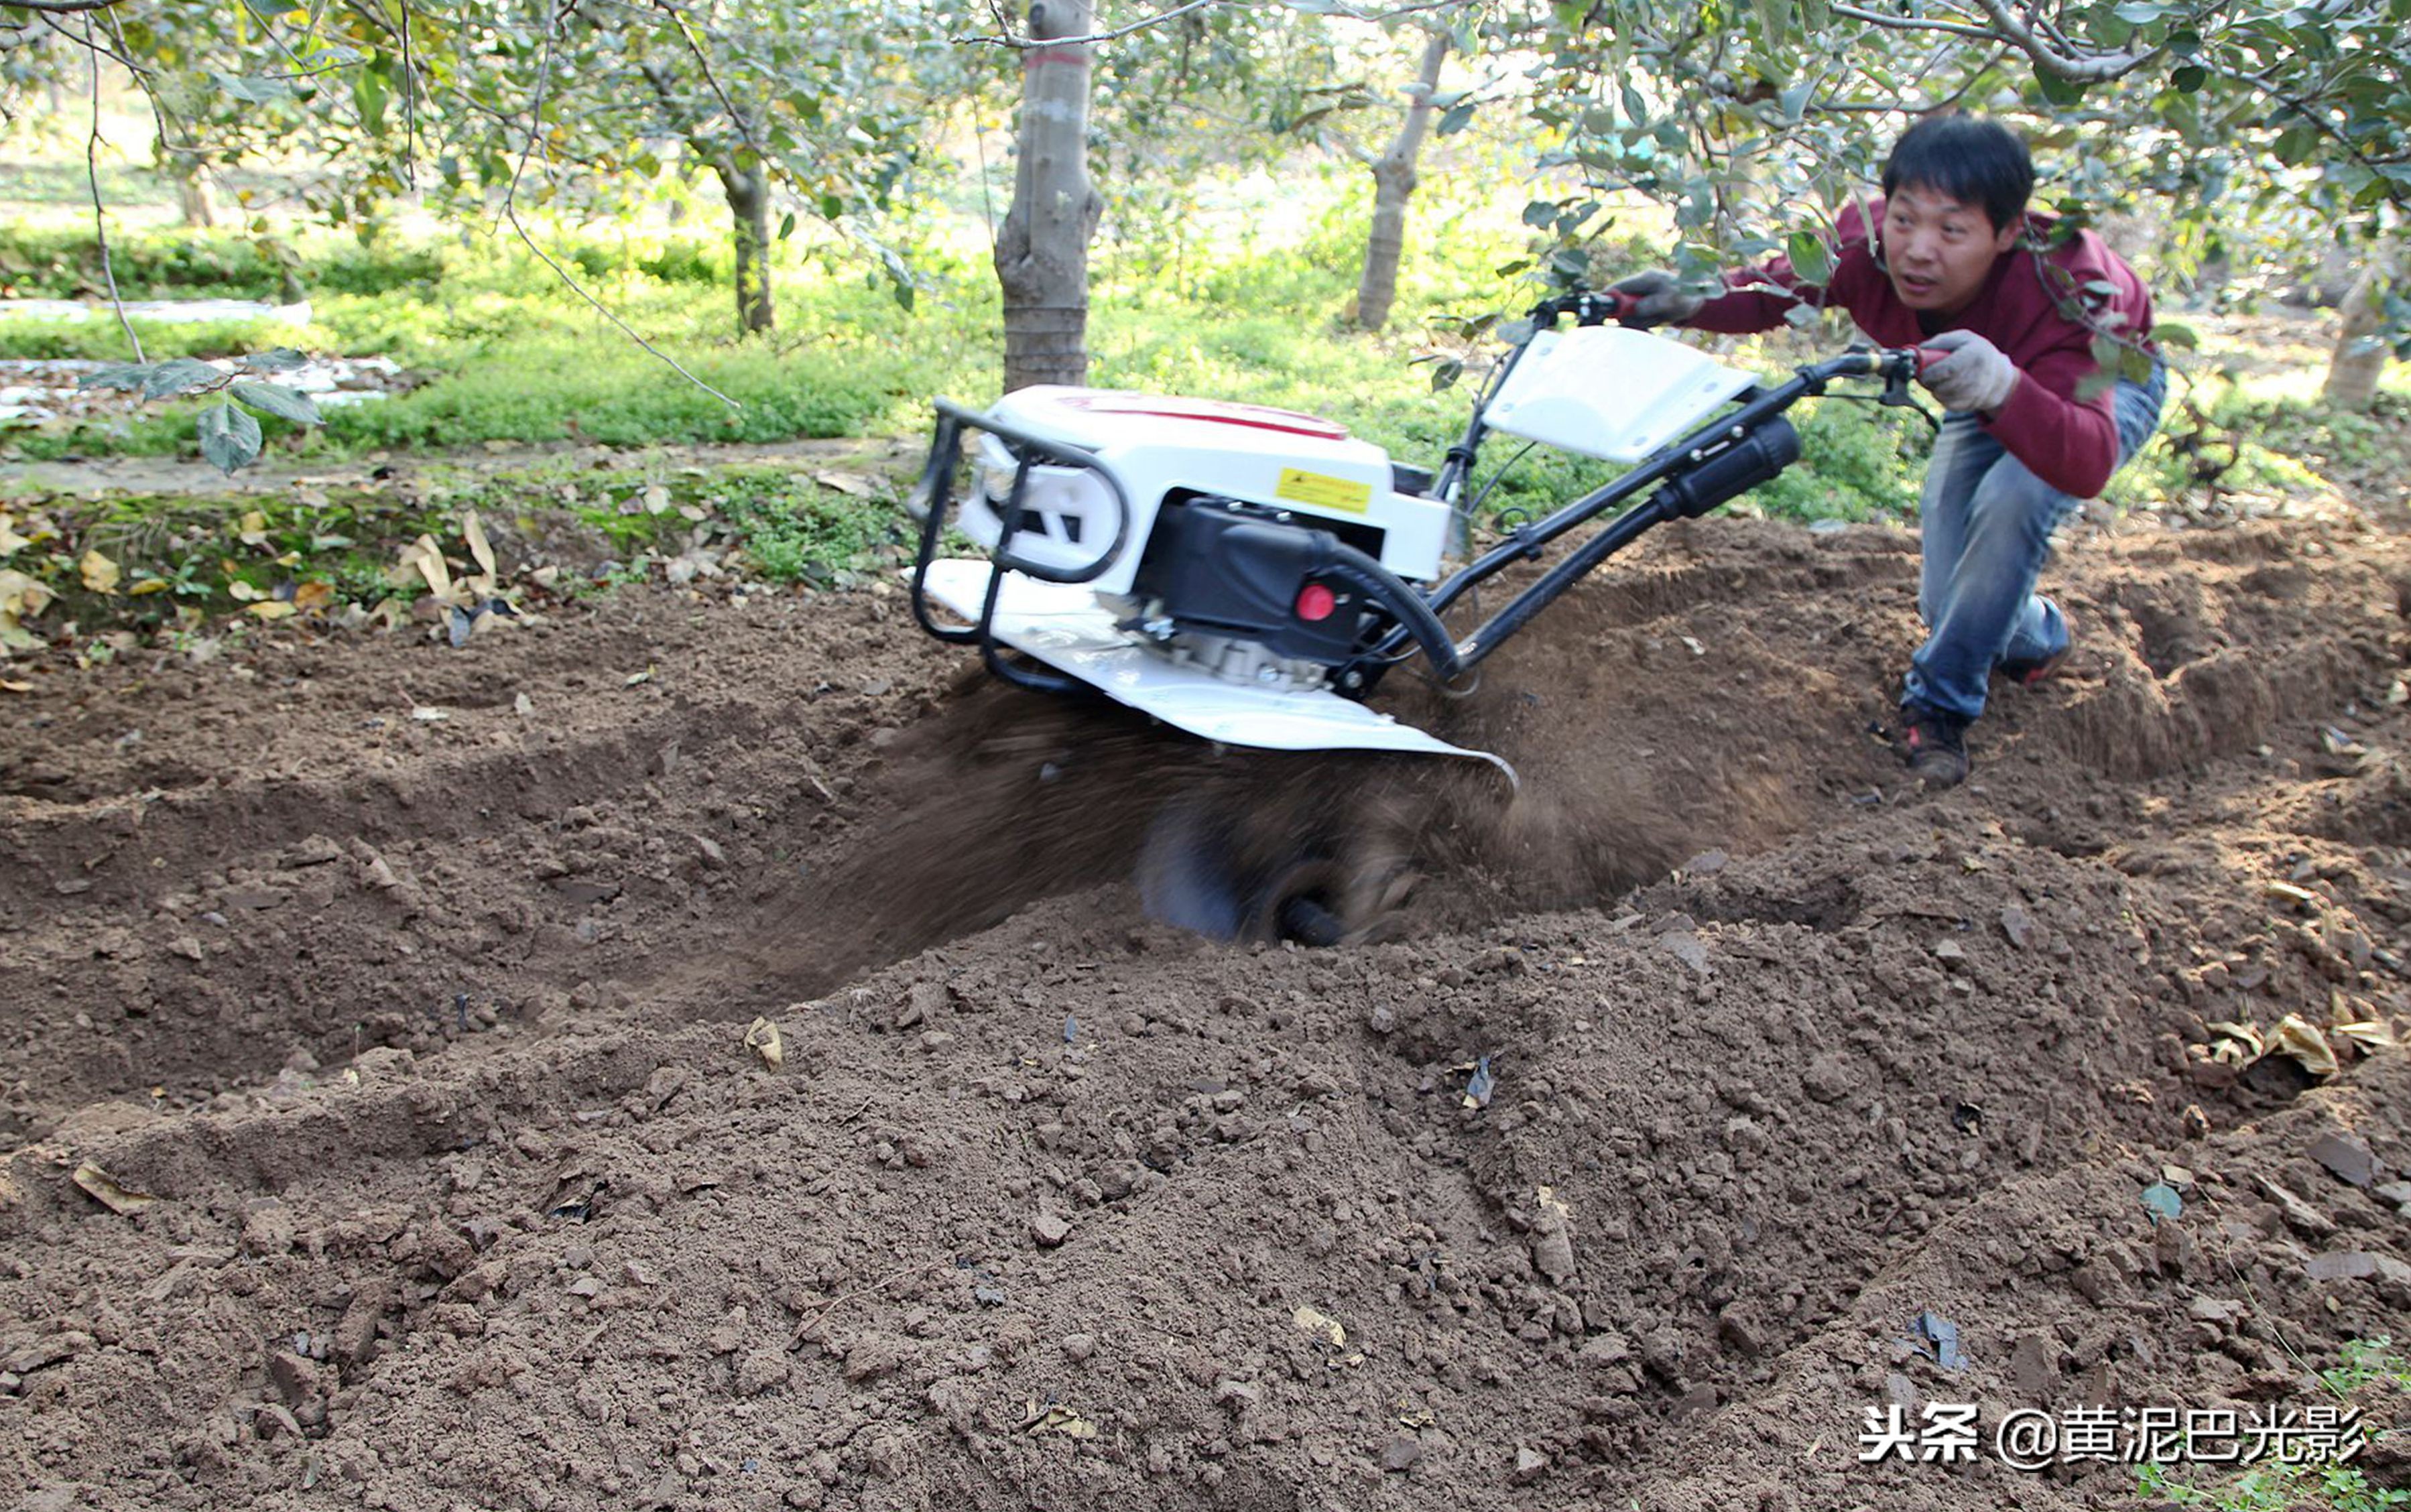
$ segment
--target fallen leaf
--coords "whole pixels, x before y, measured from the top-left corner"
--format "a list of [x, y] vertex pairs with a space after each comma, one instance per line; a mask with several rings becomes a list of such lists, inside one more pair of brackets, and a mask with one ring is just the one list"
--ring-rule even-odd
[[2391, 1027], [2386, 1022], [2374, 1020], [2335, 1025], [2330, 1032], [2343, 1039], [2367, 1053], [2393, 1047], [2396, 1042]]
[[1337, 1321], [1311, 1307], [1300, 1306], [1293, 1312], [1293, 1322], [1300, 1330], [1322, 1340], [1336, 1348], [1344, 1346], [1347, 1340], [1345, 1330]]
[[120, 578], [119, 565], [95, 548], [88, 548], [79, 562], [79, 572], [84, 587], [91, 591], [106, 594], [114, 593]]
[[13, 528], [14, 522], [12, 515], [0, 511], [0, 556], [5, 556], [31, 544], [30, 539], [17, 533]]
[[828, 488], [855, 497], [866, 497], [874, 492], [877, 485], [871, 480], [857, 474], [830, 471], [822, 471], [812, 474], [814, 481]]
[[263, 620], [274, 620], [289, 617], [297, 612], [293, 603], [283, 601], [269, 600], [249, 604], [245, 612]]
[[34, 685], [29, 682], [4, 679], [0, 679], [0, 691], [22, 694], [34, 691]]
[[701, 522], [709, 517], [704, 510], [693, 504], [679, 506], [678, 512], [683, 518], [691, 522]]
[[293, 603], [297, 610], [309, 611], [322, 608], [333, 601], [335, 594], [332, 585], [322, 581], [312, 581], [300, 585], [296, 590]]
[[228, 582], [227, 589], [229, 596], [240, 603], [251, 603], [259, 599], [263, 596], [260, 590], [249, 583], [239, 578]]
[[2307, 910], [2316, 908], [2322, 900], [2318, 894], [2292, 883], [2281, 880], [2271, 880], [2264, 885], [2265, 895], [2271, 900], [2284, 902], [2296, 908]]
[[55, 596], [49, 588], [21, 571], [0, 571], [0, 615], [20, 618], [37, 615], [54, 600]]
[[2278, 1025], [2275, 1050], [2293, 1058], [2315, 1076], [2333, 1076], [2340, 1069], [2340, 1063], [2331, 1045], [2323, 1032], [2298, 1015], [2288, 1013]]
[[266, 544], [267, 521], [263, 512], [253, 511], [243, 515], [239, 523], [239, 539], [244, 544], [257, 545]]
[[1053, 1405], [1033, 1414], [1021, 1427], [1026, 1433], [1054, 1432], [1076, 1439], [1094, 1439], [1098, 1433], [1097, 1427], [1066, 1406]]
[[639, 673], [629, 675], [624, 680], [623, 686], [633, 687], [647, 683], [653, 678], [655, 668], [650, 664], [647, 669]]
[[783, 1065], [783, 1049], [780, 1032], [776, 1025], [765, 1017], [757, 1017], [748, 1028], [743, 1038], [743, 1044], [754, 1053], [767, 1068], [774, 1071], [782, 1069]]
[[472, 554], [483, 574], [490, 580], [496, 571], [496, 560], [484, 531], [477, 512], [474, 509], [463, 512], [461, 526], [462, 532]]
[[114, 1213], [129, 1215], [146, 1209], [157, 1200], [153, 1196], [125, 1187], [95, 1163], [86, 1162], [78, 1167], [71, 1178], [76, 1185]]
[[166, 579], [152, 577], [136, 583], [127, 589], [129, 596], [140, 596], [166, 590], [171, 586]]
[[654, 484], [647, 486], [641, 496], [641, 502], [647, 514], [658, 516], [670, 508], [671, 497], [668, 489], [662, 485]]

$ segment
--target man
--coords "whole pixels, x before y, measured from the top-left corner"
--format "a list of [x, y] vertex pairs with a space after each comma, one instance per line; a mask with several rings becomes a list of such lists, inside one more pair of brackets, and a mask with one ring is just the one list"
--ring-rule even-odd
[[2069, 651], [2070, 631], [2059, 607], [2033, 591], [2053, 529], [2142, 446], [2156, 426], [2166, 390], [2165, 368], [2155, 357], [2149, 380], [2095, 384], [2097, 336], [2150, 353], [2151, 298], [2135, 272], [2089, 230], [2050, 246], [2048, 218], [2027, 212], [2035, 175], [2024, 143], [1995, 121], [1956, 114], [1924, 119], [1899, 138], [1882, 173], [1882, 197], [1844, 211], [1824, 286], [1807, 284], [1785, 259], [1724, 274], [1725, 293], [1702, 300], [1664, 272], [1643, 273], [1614, 286], [1630, 298], [1624, 323], [1740, 333], [1775, 328], [1798, 303], [1843, 308], [1876, 342], [1948, 351], [1921, 379], [1947, 412], [1922, 490], [1920, 611], [1929, 634], [1906, 675], [1897, 749], [1928, 787], [1953, 786], [1968, 773], [1964, 732], [1984, 710], [1990, 674], [2030, 685], [2056, 672]]

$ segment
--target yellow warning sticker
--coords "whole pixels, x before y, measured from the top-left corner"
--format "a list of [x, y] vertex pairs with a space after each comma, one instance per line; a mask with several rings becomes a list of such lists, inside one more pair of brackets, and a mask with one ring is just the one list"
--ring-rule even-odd
[[1277, 498], [1318, 508], [1361, 516], [1368, 512], [1371, 489], [1369, 484], [1288, 467], [1281, 472], [1276, 492]]

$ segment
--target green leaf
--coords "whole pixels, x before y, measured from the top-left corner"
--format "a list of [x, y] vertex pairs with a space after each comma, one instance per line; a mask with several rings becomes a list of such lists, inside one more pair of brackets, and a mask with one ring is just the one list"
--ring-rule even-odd
[[385, 82], [374, 69], [366, 69], [359, 72], [354, 83], [355, 102], [364, 129], [372, 136], [382, 136], [386, 128], [386, 112], [390, 94]]
[[290, 84], [285, 80], [268, 78], [251, 78], [212, 71], [208, 77], [224, 92], [238, 100], [254, 104], [267, 104], [288, 97], [292, 93]]
[[147, 400], [154, 400], [192, 391], [217, 383], [226, 375], [212, 364], [188, 357], [180, 357], [153, 365], [149, 371], [142, 385], [142, 395]]
[[2148, 24], [2160, 19], [2170, 7], [2155, 0], [2127, 0], [2115, 7], [2112, 12], [2118, 19], [2139, 26]]
[[202, 412], [196, 430], [203, 458], [229, 475], [256, 458], [261, 450], [262, 435], [258, 422], [246, 412], [225, 400]]
[[2065, 107], [2076, 105], [2082, 100], [2084, 85], [2047, 73], [2038, 73], [2036, 78], [2039, 92], [2047, 102], [2054, 106]]
[[1451, 135], [1462, 130], [1472, 119], [1476, 108], [1475, 103], [1469, 101], [1451, 108], [1442, 116], [1435, 129], [1438, 135]]
[[241, 359], [244, 366], [253, 371], [279, 372], [295, 371], [304, 366], [308, 360], [302, 353], [291, 348], [277, 348], [248, 355]]
[[2155, 343], [2192, 350], [2199, 347], [2199, 334], [2190, 327], [2178, 322], [2163, 322], [2154, 326], [2150, 333], [2151, 338]]
[[2073, 394], [2079, 401], [2088, 401], [2111, 391], [2115, 385], [2116, 379], [2110, 372], [2097, 371], [2079, 380]]
[[232, 396], [254, 408], [287, 420], [307, 425], [323, 424], [322, 417], [313, 400], [307, 395], [281, 385], [243, 380], [231, 385]]
[[1543, 228], [1551, 225], [1556, 222], [1560, 211], [1560, 203], [1553, 200], [1537, 199], [1527, 202], [1522, 213], [1523, 224], [1533, 228]]
[[783, 215], [777, 235], [777, 240], [783, 241], [791, 237], [796, 225], [797, 218], [794, 211], [790, 211]]
[[1763, 42], [1770, 49], [1779, 48], [1785, 38], [1790, 20], [1790, 0], [1757, 0], [1757, 7], [1763, 34]]
[[1434, 393], [1444, 390], [1458, 381], [1463, 371], [1463, 362], [1454, 358], [1445, 358], [1435, 364], [1431, 378], [1431, 388]]
[[2209, 79], [2208, 70], [2199, 65], [2185, 64], [2171, 69], [2170, 77], [2171, 84], [2182, 93], [2192, 94], [2200, 91]]
[[78, 385], [87, 388], [136, 392], [142, 389], [151, 370], [148, 364], [117, 364], [102, 368], [80, 377]]
[[1808, 284], [1821, 287], [1830, 280], [1833, 270], [1831, 254], [1821, 237], [1815, 232], [1803, 230], [1790, 233], [1786, 244], [1786, 252], [1795, 272]]
[[1811, 80], [1797, 83], [1782, 91], [1778, 99], [1786, 123], [1796, 124], [1804, 118], [1805, 109], [1815, 87], [1815, 81]]

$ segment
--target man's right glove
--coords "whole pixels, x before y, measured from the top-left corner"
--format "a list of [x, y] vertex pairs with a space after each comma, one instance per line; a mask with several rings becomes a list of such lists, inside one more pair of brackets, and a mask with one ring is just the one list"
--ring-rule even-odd
[[1623, 327], [1644, 329], [1670, 324], [1682, 324], [1697, 313], [1703, 302], [1700, 297], [1684, 292], [1672, 275], [1660, 270], [1651, 270], [1626, 278], [1611, 286], [1610, 292], [1624, 298], [1625, 307], [1618, 318]]

